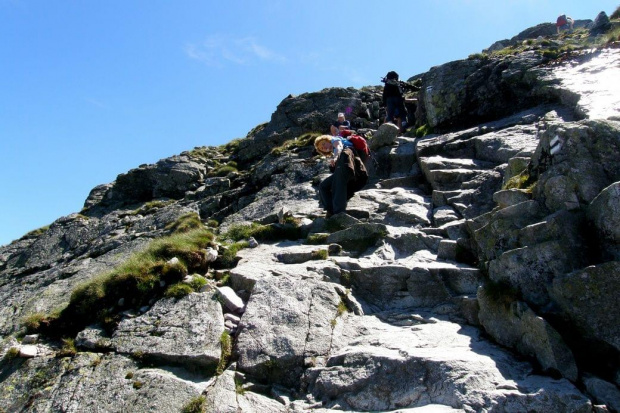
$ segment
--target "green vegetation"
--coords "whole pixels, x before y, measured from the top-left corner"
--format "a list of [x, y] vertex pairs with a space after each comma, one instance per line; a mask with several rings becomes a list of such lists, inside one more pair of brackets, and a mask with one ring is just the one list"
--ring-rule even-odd
[[72, 338], [64, 338], [63, 337], [62, 342], [63, 343], [61, 348], [56, 354], [57, 357], [71, 357], [77, 354], [77, 349], [75, 345], [75, 340]]
[[487, 54], [483, 53], [476, 53], [468, 56], [468, 59], [471, 60], [476, 60], [474, 59], [482, 60], [486, 60], [490, 57]]
[[144, 383], [140, 381], [137, 380], [133, 382], [133, 388], [137, 390], [141, 389], [143, 387]]
[[172, 285], [167, 288], [164, 294], [165, 297], [179, 299], [188, 295], [195, 290], [188, 284], [181, 282]]
[[38, 237], [48, 231], [51, 225], [47, 225], [29, 232], [22, 237], [21, 239], [29, 239]]
[[305, 244], [314, 245], [321, 245], [326, 243], [329, 236], [329, 234], [323, 233], [317, 233], [315, 234], [311, 234], [306, 238], [305, 243]]
[[204, 147], [196, 147], [192, 150], [188, 152], [188, 156], [192, 159], [197, 160], [201, 160], [205, 161], [210, 159], [212, 158], [214, 154], [214, 150], [211, 148], [203, 146]]
[[226, 164], [222, 165], [219, 166], [210, 171], [207, 175], [209, 177], [225, 177], [234, 172], [238, 172], [237, 165], [236, 163], [231, 161]]
[[189, 283], [184, 282], [180, 282], [173, 284], [168, 287], [164, 293], [164, 297], [180, 299], [184, 297], [190, 294], [190, 293], [199, 291], [207, 282], [205, 278], [196, 274]]
[[126, 373], [125, 379], [130, 380], [133, 378], [134, 374], [132, 371], [130, 371]]
[[[68, 305], [63, 309], [50, 315], [32, 314], [24, 320], [24, 325], [28, 331], [39, 331], [53, 336], [62, 335], [72, 336], [85, 326], [100, 320], [106, 325], [115, 323], [123, 308], [119, 303], [123, 298], [129, 306], [138, 307], [147, 304], [152, 298], [164, 295], [164, 289], [161, 285], [162, 280], [168, 285], [178, 283], [189, 271], [204, 272], [207, 266], [205, 254], [202, 250], [212, 243], [214, 235], [204, 227], [183, 233], [179, 233], [153, 241], [144, 251], [134, 254], [124, 263], [110, 272], [101, 274], [75, 288], [72, 293]], [[177, 263], [168, 262], [175, 257], [179, 259]]]
[[524, 190], [529, 193], [531, 193], [535, 187], [536, 182], [529, 174], [526, 170], [519, 174], [512, 177], [505, 184], [502, 189], [520, 189]]
[[207, 226], [210, 228], [218, 228], [219, 226], [219, 222], [217, 220], [213, 219], [209, 219], [207, 222]]
[[416, 137], [423, 137], [427, 135], [432, 133], [432, 129], [428, 124], [424, 124], [416, 129], [415, 134]]
[[317, 260], [327, 260], [328, 258], [328, 251], [325, 249], [321, 249], [312, 252], [312, 259]]
[[239, 250], [250, 247], [248, 241], [240, 241], [242, 242], [237, 242], [227, 246], [224, 251], [220, 258], [220, 265], [224, 268], [231, 268], [235, 266], [237, 262], [236, 256]]
[[3, 358], [5, 360], [11, 360], [17, 357], [18, 356], [20, 351], [19, 348], [15, 347], [12, 347], [8, 349]]
[[253, 237], [257, 240], [263, 242], [275, 241], [284, 239], [295, 240], [300, 239], [301, 233], [299, 226], [295, 223], [262, 225], [255, 223], [250, 224], [238, 224], [232, 225], [226, 233], [221, 236], [222, 239], [228, 239], [234, 241], [239, 241]]
[[33, 333], [39, 330], [42, 324], [46, 322], [48, 317], [45, 313], [41, 312], [37, 312], [24, 317], [21, 321], [22, 326], [26, 328], [26, 333], [29, 334]]
[[220, 337], [221, 353], [220, 360], [216, 369], [216, 374], [220, 375], [224, 372], [232, 354], [232, 339], [228, 331], [223, 331]]
[[245, 393], [246, 391], [244, 387], [243, 388], [243, 383], [240, 378], [235, 377], [234, 382], [235, 380], [235, 392], [240, 395], [246, 394]]
[[152, 213], [173, 203], [174, 203], [174, 200], [165, 200], [167, 201], [160, 200], [151, 201], [147, 202], [139, 208], [132, 212], [132, 215], [140, 214], [147, 215]]
[[287, 151], [294, 151], [300, 148], [313, 146], [315, 138], [323, 134], [316, 132], [310, 132], [293, 139], [285, 141], [281, 146], [272, 149], [271, 154], [275, 156], [279, 156], [283, 153]]
[[350, 271], [345, 270], [341, 270], [340, 279], [340, 283], [344, 286], [349, 288], [352, 284], [352, 276]]
[[206, 405], [206, 398], [203, 394], [189, 401], [182, 409], [181, 413], [201, 413], [205, 411]]
[[185, 214], [180, 217], [174, 222], [167, 225], [165, 229], [174, 233], [185, 233], [195, 229], [203, 228], [203, 225], [197, 212], [190, 212]]
[[339, 317], [343, 315], [344, 313], [349, 311], [349, 309], [348, 307], [342, 298], [337, 307], [337, 312], [336, 317]]

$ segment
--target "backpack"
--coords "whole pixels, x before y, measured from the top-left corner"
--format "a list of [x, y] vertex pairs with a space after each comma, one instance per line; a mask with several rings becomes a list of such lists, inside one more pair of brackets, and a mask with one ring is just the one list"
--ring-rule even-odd
[[354, 193], [360, 190], [367, 184], [369, 176], [365, 165], [363, 160], [358, 156], [358, 152], [354, 151], [355, 154], [354, 159], [354, 171], [355, 175], [354, 179], [347, 187], [347, 199], [350, 199]]
[[362, 160], [364, 163], [369, 158], [371, 154], [370, 149], [365, 138], [359, 135], [354, 134], [350, 131], [342, 131], [341, 136], [345, 137], [352, 143], [356, 153]]
[[568, 22], [565, 14], [558, 16], [556, 23], [557, 24], [555, 25], [560, 27], [566, 25]]

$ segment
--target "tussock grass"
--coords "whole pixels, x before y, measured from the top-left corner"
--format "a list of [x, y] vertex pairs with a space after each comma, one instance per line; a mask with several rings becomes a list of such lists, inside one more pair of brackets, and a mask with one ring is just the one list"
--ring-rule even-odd
[[175, 222], [169, 224], [164, 228], [174, 233], [183, 233], [188, 232], [192, 230], [202, 228], [203, 226], [202, 222], [198, 213], [194, 212], [190, 212], [185, 214], [178, 218]]
[[232, 162], [228, 163], [215, 168], [208, 173], [207, 172], [207, 177], [225, 177], [231, 173], [234, 172], [238, 172], [238, 169], [236, 163]]
[[521, 189], [527, 192], [531, 193], [536, 185], [536, 181], [531, 177], [527, 171], [524, 171], [519, 174], [514, 176], [508, 180], [502, 189]]
[[247, 224], [238, 224], [232, 225], [226, 233], [222, 235], [222, 239], [228, 239], [234, 241], [246, 240], [252, 237], [259, 241], [265, 242], [283, 240], [283, 239], [296, 240], [300, 238], [301, 232], [299, 226], [294, 222], [291, 223], [262, 225], [257, 223]]
[[[153, 241], [144, 251], [134, 254], [125, 262], [110, 272], [101, 274], [77, 286], [72, 292], [68, 305], [57, 313], [48, 315], [37, 313], [26, 318], [23, 323], [28, 331], [39, 331], [52, 336], [61, 335], [73, 335], [85, 326], [94, 322], [114, 323], [120, 311], [127, 307], [139, 307], [146, 304], [153, 298], [159, 297], [165, 294], [163, 285], [177, 284], [190, 271], [206, 271], [207, 262], [203, 250], [214, 240], [214, 235], [204, 227], [176, 234]], [[168, 262], [175, 257], [180, 261], [174, 264]], [[176, 287], [181, 290], [186, 287]]]
[[328, 238], [330, 234], [324, 233], [317, 233], [315, 234], [310, 234], [306, 239], [304, 242], [305, 244], [314, 245], [321, 245], [326, 243]]
[[191, 400], [182, 408], [181, 413], [201, 413], [205, 411], [206, 405], [206, 398], [203, 394]]
[[232, 339], [228, 331], [223, 331], [220, 337], [221, 353], [220, 359], [218, 365], [216, 369], [216, 374], [220, 375], [224, 372], [232, 354]]

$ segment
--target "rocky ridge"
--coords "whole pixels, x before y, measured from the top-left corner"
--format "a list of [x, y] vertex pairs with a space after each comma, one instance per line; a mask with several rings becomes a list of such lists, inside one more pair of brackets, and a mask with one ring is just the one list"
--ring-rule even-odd
[[[500, 412], [579, 412], [620, 411], [619, 311], [617, 293], [620, 281], [619, 184], [620, 114], [591, 119], [587, 103], [597, 97], [566, 77], [566, 67], [601, 70], [620, 55], [614, 47], [557, 57], [546, 55], [543, 41], [533, 40], [532, 47], [512, 55], [475, 56], [440, 66], [414, 78], [422, 83], [414, 122], [436, 133], [416, 137], [413, 129], [402, 137], [392, 124], [381, 125], [380, 87], [333, 89], [284, 98], [267, 124], [259, 126], [244, 139], [221, 147], [202, 147], [120, 174], [115, 182], [93, 188], [80, 213], [67, 216], [0, 249], [0, 411], [142, 411], [293, 412], [297, 411]], [[341, 108], [350, 108], [352, 124], [367, 136], [376, 160], [370, 163], [371, 182], [351, 199], [346, 214], [325, 219], [317, 201], [317, 183], [328, 174], [326, 162], [313, 151], [312, 140]], [[151, 263], [146, 271], [137, 265], [140, 257]], [[571, 42], [567, 35], [552, 42]]]

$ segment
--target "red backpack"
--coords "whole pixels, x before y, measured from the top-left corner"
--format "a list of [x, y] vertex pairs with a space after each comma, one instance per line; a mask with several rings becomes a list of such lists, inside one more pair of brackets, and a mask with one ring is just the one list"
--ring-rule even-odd
[[340, 132], [340, 137], [346, 137], [353, 145], [355, 149], [358, 156], [365, 162], [369, 158], [371, 153], [365, 138], [359, 135], [353, 134], [353, 131], [349, 130], [344, 130]]

